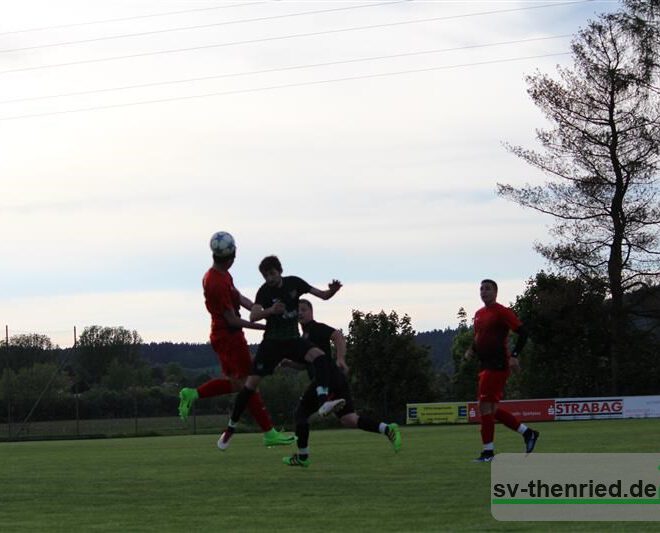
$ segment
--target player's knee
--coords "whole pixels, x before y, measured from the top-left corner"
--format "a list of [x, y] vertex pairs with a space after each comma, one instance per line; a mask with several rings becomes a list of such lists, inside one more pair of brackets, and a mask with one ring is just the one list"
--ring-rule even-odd
[[244, 382], [244, 387], [251, 390], [253, 392], [257, 390], [260, 381], [260, 377], [255, 375], [249, 375]]
[[235, 392], [239, 391], [245, 386], [246, 378], [230, 378], [230, 381]]
[[358, 416], [354, 413], [350, 413], [340, 417], [340, 421], [343, 426], [349, 428], [358, 428]]
[[325, 355], [323, 351], [318, 348], [314, 347], [315, 348], [312, 348], [306, 353], [305, 358], [306, 361], [311, 362], [318, 358], [319, 357]]
[[480, 402], [479, 403], [479, 408], [480, 414], [484, 415], [488, 415], [494, 413], [496, 408], [496, 403], [494, 402], [486, 401], [482, 401]]

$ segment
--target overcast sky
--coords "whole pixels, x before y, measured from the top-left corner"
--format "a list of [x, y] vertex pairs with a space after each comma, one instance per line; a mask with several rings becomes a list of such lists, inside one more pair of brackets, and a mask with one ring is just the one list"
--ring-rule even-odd
[[[471, 315], [479, 307], [478, 282], [486, 276], [500, 281], [500, 301], [507, 304], [524, 290], [525, 281], [547, 265], [533, 249], [534, 241], [547, 241], [550, 220], [495, 196], [496, 183], [542, 182], [545, 178], [504, 149], [503, 142], [535, 147], [534, 130], [547, 124], [526, 93], [525, 75], [570, 64], [569, 37], [598, 13], [617, 9], [618, 2], [463, 2], [434, 1], [376, 2], [132, 0], [103, 2], [26, 0], [0, 3], [0, 322], [11, 334], [42, 332], [64, 347], [73, 344], [73, 326], [121, 326], [138, 331], [145, 341], [206, 342], [210, 320], [203, 303], [201, 279], [211, 262], [208, 239], [215, 230], [230, 231], [238, 243], [238, 256], [232, 271], [236, 285], [251, 299], [262, 281], [256, 265], [264, 255], [278, 254], [286, 271], [322, 289], [334, 277], [345, 284], [333, 300], [316, 304], [316, 319], [346, 329], [353, 309], [409, 314], [417, 331], [455, 327], [460, 305]], [[252, 343], [260, 334], [247, 334]]]

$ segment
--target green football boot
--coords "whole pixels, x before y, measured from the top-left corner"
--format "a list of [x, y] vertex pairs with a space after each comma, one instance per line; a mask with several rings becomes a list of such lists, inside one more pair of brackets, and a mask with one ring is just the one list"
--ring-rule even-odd
[[274, 446], [285, 445], [289, 445], [294, 443], [297, 441], [297, 437], [294, 435], [289, 435], [279, 432], [272, 427], [270, 430], [264, 433], [263, 438], [264, 445], [268, 447]]
[[193, 404], [195, 400], [199, 398], [199, 395], [196, 389], [192, 388], [182, 388], [179, 394], [180, 402], [178, 408], [179, 415], [183, 421], [186, 421], [188, 417]]
[[385, 434], [388, 439], [391, 443], [396, 454], [400, 451], [402, 443], [401, 433], [399, 427], [396, 423], [391, 423], [387, 425], [387, 429]]
[[298, 454], [294, 454], [293, 456], [281, 458], [284, 464], [290, 466], [296, 466], [306, 468], [310, 467], [311, 461], [309, 458], [305, 459], [301, 459]]

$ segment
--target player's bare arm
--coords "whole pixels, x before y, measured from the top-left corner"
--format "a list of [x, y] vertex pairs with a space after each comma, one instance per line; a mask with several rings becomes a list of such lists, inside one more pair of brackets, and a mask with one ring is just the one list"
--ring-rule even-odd
[[349, 368], [346, 362], [346, 342], [345, 338], [343, 334], [340, 330], [335, 330], [330, 337], [331, 341], [334, 345], [336, 353], [336, 361], [337, 365], [344, 373], [348, 373]]
[[254, 304], [250, 299], [246, 297], [241, 293], [239, 291], [240, 304], [242, 307], [246, 309], [251, 311], [252, 307], [253, 308]]
[[265, 325], [256, 323], [252, 321], [248, 321], [243, 319], [239, 317], [233, 309], [228, 309], [223, 312], [223, 316], [230, 327], [237, 328], [243, 328], [261, 330], [265, 330]]
[[270, 307], [265, 309], [259, 304], [254, 304], [251, 309], [250, 315], [250, 319], [252, 322], [256, 322], [265, 318], [269, 316], [276, 315], [284, 313], [285, 309], [285, 305], [281, 302], [277, 302]]
[[328, 300], [333, 296], [341, 289], [342, 285], [339, 280], [333, 279], [331, 283], [328, 284], [328, 289], [324, 290], [321, 290], [315, 287], [310, 287], [309, 292], [313, 295], [323, 300]]

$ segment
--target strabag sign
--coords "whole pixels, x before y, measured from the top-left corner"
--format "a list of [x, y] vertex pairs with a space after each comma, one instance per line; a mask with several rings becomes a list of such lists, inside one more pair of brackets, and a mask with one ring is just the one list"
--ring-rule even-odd
[[555, 420], [571, 420], [623, 418], [624, 412], [624, 398], [570, 398], [555, 400]]

